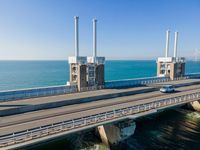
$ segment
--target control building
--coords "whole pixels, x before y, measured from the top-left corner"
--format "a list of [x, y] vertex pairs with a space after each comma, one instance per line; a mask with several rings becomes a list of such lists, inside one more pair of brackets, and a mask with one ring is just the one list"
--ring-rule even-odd
[[104, 69], [105, 57], [97, 57], [97, 32], [96, 28], [97, 20], [95, 19], [93, 19], [93, 56], [91, 57], [87, 57], [79, 56], [79, 34], [78, 17], [74, 17], [75, 19], [75, 56], [71, 57], [68, 59], [70, 67], [70, 82], [66, 83], [69, 84], [73, 84], [77, 85], [79, 91], [83, 91], [87, 90], [91, 88], [98, 89], [103, 87], [104, 85]]
[[185, 58], [183, 57], [177, 57], [177, 48], [178, 32], [175, 32], [174, 52], [173, 58], [168, 55], [169, 53], [169, 40], [170, 32], [168, 29], [166, 32], [166, 42], [165, 57], [159, 57], [157, 61], [157, 76], [162, 77], [170, 77], [171, 80], [174, 80], [176, 78], [183, 77], [185, 73]]

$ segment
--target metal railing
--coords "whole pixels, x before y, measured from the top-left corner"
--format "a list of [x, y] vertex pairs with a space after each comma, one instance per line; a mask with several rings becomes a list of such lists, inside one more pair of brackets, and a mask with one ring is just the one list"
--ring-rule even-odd
[[151, 102], [132, 106], [124, 108], [118, 109], [85, 117], [72, 120], [68, 120], [66, 121], [37, 128], [19, 132], [8, 135], [2, 136], [0, 138], [0, 147], [4, 147], [15, 144], [24, 142], [54, 134], [63, 132], [70, 131], [80, 128], [86, 127], [90, 125], [94, 125], [95, 127], [95, 124], [102, 123], [102, 124], [107, 121], [112, 121], [112, 120], [124, 117], [129, 117], [129, 116], [148, 111], [157, 109], [161, 109], [168, 106], [173, 106], [179, 104], [185, 103], [200, 99], [200, 92], [195, 92], [193, 93], [184, 95], [171, 98], [164, 99], [158, 100]]
[[147, 77], [149, 78], [144, 78], [132, 79], [118, 80], [105, 82], [105, 88], [116, 88], [129, 87], [143, 85], [155, 83], [164, 82], [170, 81], [170, 78], [166, 77]]
[[[146, 78], [129, 79], [122, 80], [118, 80], [110, 81], [105, 82], [105, 88], [115, 88], [130, 87], [144, 85], [156, 83], [160, 83], [164, 82], [173, 81], [168, 77], [148, 77]], [[181, 80], [195, 78], [200, 78], [200, 73], [192, 73], [190, 74], [186, 74], [186, 75], [182, 77], [178, 77], [173, 80]]]
[[190, 78], [200, 78], [200, 72], [196, 73], [194, 73], [186, 74], [185, 77]]

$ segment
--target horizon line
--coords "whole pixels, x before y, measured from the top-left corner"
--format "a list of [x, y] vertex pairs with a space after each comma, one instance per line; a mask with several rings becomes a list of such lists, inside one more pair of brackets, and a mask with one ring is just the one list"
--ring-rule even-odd
[[[68, 61], [68, 59], [3, 59], [1, 60], [0, 61]], [[158, 58], [154, 59], [153, 58], [151, 59], [106, 59], [106, 61], [120, 61], [118, 60], [125, 61], [156, 61], [157, 59]], [[195, 59], [189, 58], [186, 60], [193, 60]]]

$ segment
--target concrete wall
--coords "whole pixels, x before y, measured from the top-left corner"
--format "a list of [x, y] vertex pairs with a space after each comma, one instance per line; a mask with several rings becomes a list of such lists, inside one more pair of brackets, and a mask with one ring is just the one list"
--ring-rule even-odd
[[58, 86], [46, 87], [42, 88], [44, 87], [37, 88], [23, 89], [18, 90], [4, 91], [0, 92], [0, 101], [7, 101], [18, 100], [32, 98], [48, 96], [64, 94], [77, 92], [77, 86], [75, 85], [66, 86], [68, 85], [61, 85], [63, 86]]
[[76, 77], [78, 77], [76, 71], [77, 69], [78, 71], [78, 64], [73, 63], [71, 64], [70, 65], [70, 82], [77, 82], [78, 78]]
[[97, 64], [96, 71], [96, 81], [98, 85], [104, 85], [104, 79], [105, 81], [104, 76], [104, 65], [102, 64], [98, 65]]
[[171, 63], [169, 64], [170, 66], [170, 79], [173, 80], [174, 80], [175, 76], [176, 78], [176, 74], [177, 64], [175, 63]]
[[157, 76], [161, 75], [160, 74], [161, 69], [160, 71], [161, 63], [158, 62], [157, 65]]
[[79, 65], [78, 68], [78, 79], [77, 84], [78, 82], [77, 86], [78, 84], [78, 89], [80, 92], [81, 88], [86, 87], [87, 87], [87, 66], [85, 65]]
[[185, 76], [185, 63], [182, 63], [181, 70], [183, 71], [181, 72], [182, 76]]

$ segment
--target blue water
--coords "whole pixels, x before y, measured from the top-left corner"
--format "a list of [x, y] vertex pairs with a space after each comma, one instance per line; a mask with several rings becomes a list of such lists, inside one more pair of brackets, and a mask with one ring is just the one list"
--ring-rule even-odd
[[[0, 61], [0, 91], [5, 90], [9, 90], [27, 88], [40, 87], [66, 84], [69, 79], [69, 66], [67, 61]], [[106, 61], [105, 68], [105, 77], [106, 81], [110, 80], [114, 80], [134, 78], [147, 77], [156, 76], [156, 62], [152, 60], [130, 61], [112, 60], [114, 61]], [[196, 62], [188, 61], [186, 64], [186, 73], [200, 72], [200, 62]]]
[[[116, 150], [145, 150], [158, 149], [173, 150], [171, 149], [180, 150], [200, 150], [200, 113], [186, 110], [171, 110], [158, 115], [150, 117], [146, 117], [136, 120], [136, 130], [133, 136], [123, 143], [117, 146]], [[66, 83], [69, 79], [69, 67], [67, 61], [0, 61], [0, 90], [8, 90], [26, 88], [47, 86], [62, 85]], [[127, 79], [131, 78], [150, 77], [156, 75], [156, 61], [106, 61], [105, 68], [105, 77], [106, 81], [111, 80]], [[93, 132], [85, 134], [69, 135], [69, 136], [54, 142], [46, 143], [43, 145], [34, 147], [29, 150], [63, 150], [78, 149], [77, 147], [88, 147], [88, 145], [101, 144], [101, 142], [97, 136]], [[200, 62], [196, 62], [188, 61], [186, 64], [186, 73], [191, 73], [200, 72]]]

